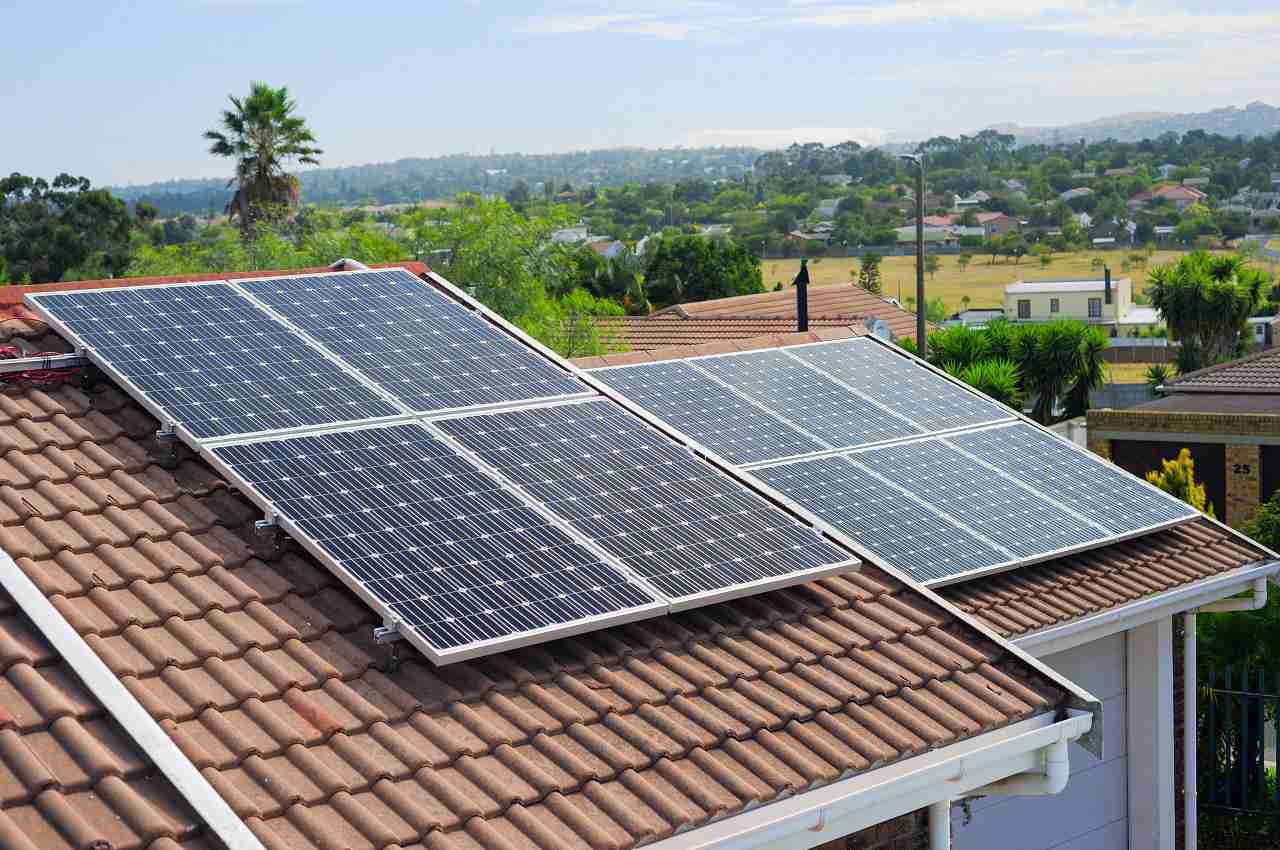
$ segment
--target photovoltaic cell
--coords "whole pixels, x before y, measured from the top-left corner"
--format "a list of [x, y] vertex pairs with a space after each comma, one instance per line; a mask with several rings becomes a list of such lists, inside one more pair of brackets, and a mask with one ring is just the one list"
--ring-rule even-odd
[[215, 456], [267, 500], [406, 626], [418, 629], [432, 647], [439, 651], [607, 618], [658, 603], [650, 593], [577, 542], [510, 491], [418, 425], [394, 425], [214, 448]]
[[1014, 412], [955, 384], [943, 377], [871, 340], [856, 339], [788, 349], [789, 353], [850, 386], [918, 425], [926, 433], [1014, 418]]
[[331, 424], [394, 415], [400, 411], [223, 283], [189, 286], [122, 287], [95, 291], [38, 294], [32, 299], [129, 382], [173, 422], [184, 426], [198, 439], [297, 427]]
[[599, 401], [455, 418], [437, 423], [439, 427], [645, 579], [661, 593], [678, 600], [759, 583], [796, 581], [849, 568], [849, 556], [713, 467], [697, 459], [610, 402]]
[[774, 488], [849, 535], [871, 551], [920, 580], [929, 581], [1011, 561], [1013, 555], [986, 543], [936, 512], [913, 501], [902, 490], [875, 477], [838, 455], [760, 469], [753, 473]]
[[819, 451], [826, 447], [811, 437], [768, 414], [702, 373], [685, 361], [668, 361], [597, 370], [597, 377], [687, 435], [712, 449], [732, 463], [744, 464]]
[[1117, 533], [1127, 533], [1178, 520], [1196, 516], [1197, 512], [1181, 501], [1154, 490], [1122, 470], [1066, 444], [1059, 438], [1026, 423], [1020, 423], [1010, 426], [948, 436], [947, 441], [978, 456], [985, 462], [1037, 488], [1052, 498]]
[[1029, 492], [934, 437], [926, 440], [861, 451], [849, 456], [852, 463], [878, 473], [913, 493], [932, 507], [950, 515], [964, 526], [1022, 558], [1035, 556], [1100, 540], [1106, 533], [1077, 518], [1038, 493]]
[[689, 362], [834, 447], [851, 447], [923, 433], [920, 429], [862, 398], [793, 359], [779, 349], [732, 355], [701, 358]]
[[589, 391], [582, 383], [474, 312], [402, 269], [335, 275], [240, 280], [235, 283], [343, 359], [350, 366], [416, 412], [428, 412], [504, 402], [549, 398]]

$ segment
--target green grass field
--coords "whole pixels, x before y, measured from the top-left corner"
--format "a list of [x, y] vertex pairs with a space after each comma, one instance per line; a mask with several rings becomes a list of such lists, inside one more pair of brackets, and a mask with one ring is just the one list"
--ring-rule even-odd
[[[966, 270], [960, 271], [955, 254], [940, 256], [941, 267], [935, 275], [926, 275], [926, 293], [929, 298], [943, 297], [949, 314], [962, 308], [962, 296], [969, 295], [971, 308], [1002, 306], [1004, 286], [1020, 280], [1036, 280], [1101, 276], [1101, 270], [1093, 268], [1092, 259], [1101, 255], [1112, 268], [1113, 276], [1131, 278], [1138, 293], [1145, 288], [1147, 271], [1152, 265], [1177, 261], [1182, 252], [1156, 252], [1145, 267], [1133, 267], [1126, 271], [1120, 269], [1127, 255], [1120, 252], [1105, 253], [1079, 252], [1054, 255], [1051, 265], [1044, 269], [1036, 257], [1026, 257], [1017, 263], [1000, 257], [993, 265], [989, 256], [975, 255]], [[886, 296], [906, 298], [914, 295], [915, 256], [884, 257], [881, 268], [883, 292]], [[812, 285], [849, 283], [859, 267], [856, 258], [823, 258], [809, 263]], [[764, 260], [762, 267], [765, 289], [772, 289], [778, 281], [788, 287], [799, 269], [799, 260]]]

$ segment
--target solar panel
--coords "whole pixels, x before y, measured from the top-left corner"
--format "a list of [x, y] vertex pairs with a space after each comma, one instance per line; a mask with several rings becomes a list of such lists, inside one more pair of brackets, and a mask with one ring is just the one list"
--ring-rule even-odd
[[68, 338], [92, 350], [91, 355], [165, 421], [184, 427], [196, 440], [296, 427], [324, 425], [397, 415], [401, 411], [295, 335], [224, 283], [211, 283], [51, 293], [28, 296]]
[[598, 376], [612, 387], [672, 425], [681, 432], [710, 448], [732, 463], [745, 464], [820, 451], [827, 446], [758, 407], [704, 374], [685, 361], [666, 361], [600, 370]]
[[850, 447], [922, 433], [920, 429], [821, 375], [778, 349], [738, 354], [699, 358], [688, 362], [745, 395], [807, 432], [836, 447]]
[[917, 579], [927, 581], [1009, 562], [1014, 554], [980, 538], [949, 517], [913, 499], [906, 491], [837, 455], [759, 469], [754, 474], [774, 488]]
[[1116, 533], [1128, 533], [1195, 516], [1197, 512], [1185, 503], [1146, 485], [1124, 471], [1094, 456], [1075, 449], [1059, 438], [1025, 422], [1010, 426], [948, 436], [947, 441], [980, 457], [982, 461], [1034, 486], [1054, 499]]
[[411, 424], [310, 435], [213, 448], [212, 453], [234, 477], [265, 499], [297, 536], [326, 556], [360, 593], [424, 642], [438, 660], [472, 656], [486, 646], [490, 652], [536, 633], [546, 637], [663, 612], [667, 608], [646, 589], [602, 559], [420, 425]]
[[790, 354], [846, 384], [918, 426], [921, 431], [933, 432], [1015, 418], [1013, 411], [952, 382], [923, 366], [867, 338], [788, 348]]
[[469, 309], [402, 269], [353, 273], [235, 281], [236, 285], [343, 359], [351, 367], [415, 412], [430, 412], [506, 402], [551, 398], [587, 392], [587, 388], [569, 373]]
[[438, 427], [615, 557], [678, 605], [699, 603], [851, 569], [850, 556], [710, 465], [698, 459], [610, 402], [597, 401], [454, 418], [436, 423]]
[[935, 438], [859, 452], [849, 457], [855, 465], [874, 471], [902, 486], [930, 505], [954, 518], [964, 526], [1022, 558], [1031, 557], [1096, 542], [1108, 533], [1069, 513], [1045, 496], [1023, 487]]

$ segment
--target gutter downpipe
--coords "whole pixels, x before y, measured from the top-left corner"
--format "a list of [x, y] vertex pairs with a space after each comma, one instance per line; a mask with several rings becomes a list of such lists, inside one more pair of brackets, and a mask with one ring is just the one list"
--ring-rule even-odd
[[1268, 597], [1267, 577], [1254, 578], [1252, 594], [1249, 598], [1228, 598], [1200, 606], [1197, 610], [1204, 613], [1222, 613], [1258, 610], [1266, 606]]
[[1197, 641], [1196, 632], [1197, 614], [1195, 610], [1184, 613], [1184, 670], [1183, 687], [1184, 691], [1183, 720], [1184, 774], [1183, 778], [1184, 850], [1197, 850], [1198, 835], [1197, 814], [1197, 690], [1198, 686], [1197, 669]]
[[951, 800], [943, 800], [931, 804], [928, 808], [929, 850], [951, 850], [951, 819], [950, 812]]
[[1019, 773], [973, 790], [968, 796], [1034, 796], [1059, 794], [1066, 787], [1070, 774], [1068, 751], [1068, 741], [1060, 740], [1043, 749], [1044, 765], [1041, 771]]

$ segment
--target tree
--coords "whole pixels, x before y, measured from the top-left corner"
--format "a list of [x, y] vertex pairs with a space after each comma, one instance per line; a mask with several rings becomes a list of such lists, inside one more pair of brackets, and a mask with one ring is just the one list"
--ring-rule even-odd
[[1017, 364], [1010, 360], [1002, 358], [991, 358], [960, 367], [947, 365], [947, 371], [956, 377], [1000, 403], [1016, 410], [1020, 409], [1021, 400], [1020, 377]]
[[1175, 460], [1161, 460], [1161, 468], [1146, 473], [1146, 480], [1160, 489], [1181, 500], [1210, 517], [1215, 516], [1212, 504], [1208, 503], [1204, 484], [1195, 482], [1194, 461], [1188, 448], [1181, 448]]
[[1157, 266], [1149, 273], [1148, 297], [1167, 322], [1171, 336], [1181, 342], [1184, 360], [1180, 357], [1179, 368], [1183, 373], [1230, 359], [1234, 355], [1245, 320], [1256, 312], [1270, 283], [1270, 276], [1263, 271], [1250, 267], [1245, 259], [1238, 256], [1211, 255], [1197, 250], [1172, 264]]
[[963, 252], [957, 256], [957, 266], [962, 273], [965, 272], [972, 259], [972, 254], [968, 252]]
[[1173, 379], [1174, 374], [1168, 364], [1156, 363], [1148, 367], [1145, 373], [1145, 381], [1153, 396], [1158, 388]]
[[[60, 174], [50, 183], [41, 178], [33, 178], [15, 173], [0, 181], [0, 254], [7, 278], [20, 282], [43, 283], [78, 277], [112, 277], [124, 273], [130, 261], [130, 233], [135, 223], [125, 203], [104, 189], [93, 189], [86, 178]], [[143, 206], [144, 217], [149, 210]]]
[[946, 320], [949, 314], [944, 299], [940, 296], [931, 299], [927, 299], [925, 309], [925, 314], [928, 321], [933, 323], [938, 324]]
[[940, 258], [936, 255], [925, 255], [925, 270], [930, 274], [931, 279], [936, 278], [936, 274], [940, 267], [941, 263]]
[[650, 256], [645, 273], [645, 284], [649, 299], [658, 307], [690, 301], [699, 301], [764, 291], [759, 258], [733, 239], [708, 239], [694, 234], [660, 238], [656, 247], [645, 253]]
[[297, 177], [285, 171], [294, 162], [315, 165], [319, 163], [317, 156], [324, 152], [314, 144], [316, 139], [302, 118], [294, 114], [296, 103], [289, 95], [287, 87], [273, 88], [263, 82], [253, 82], [247, 98], [229, 97], [234, 108], [223, 111], [220, 129], [206, 131], [203, 136], [210, 141], [210, 153], [235, 160], [234, 175], [228, 182], [227, 187], [235, 186], [236, 190], [225, 211], [230, 218], [238, 219], [243, 238], [251, 238], [255, 222], [261, 219], [271, 220], [281, 217], [281, 211], [297, 208], [301, 198], [301, 185]]
[[531, 197], [529, 188], [524, 179], [518, 179], [505, 195], [507, 201], [514, 208], [521, 211], [526, 207], [529, 202]]
[[857, 283], [863, 289], [875, 295], [882, 295], [882, 289], [880, 267], [882, 259], [881, 255], [873, 252], [869, 252], [862, 255], [860, 259]]

